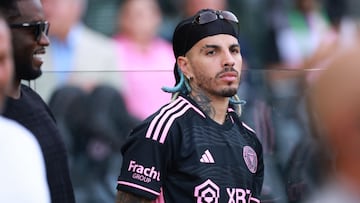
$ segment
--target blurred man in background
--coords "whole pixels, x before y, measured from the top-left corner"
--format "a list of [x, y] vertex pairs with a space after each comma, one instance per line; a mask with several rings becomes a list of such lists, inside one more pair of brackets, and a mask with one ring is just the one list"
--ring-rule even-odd
[[54, 90], [68, 84], [76, 85], [87, 91], [92, 90], [97, 84], [107, 84], [121, 90], [122, 81], [118, 68], [115, 51], [114, 42], [105, 36], [90, 29], [81, 20], [86, 8], [87, 0], [42, 0], [43, 5], [46, 18], [51, 24], [51, 28], [49, 32], [49, 36], [51, 44], [44, 58], [44, 76], [36, 81], [36, 89], [45, 100], [48, 102]]

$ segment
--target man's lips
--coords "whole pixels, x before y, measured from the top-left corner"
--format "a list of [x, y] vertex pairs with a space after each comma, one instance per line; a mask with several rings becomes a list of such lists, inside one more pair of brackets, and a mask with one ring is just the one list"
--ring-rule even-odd
[[39, 48], [41, 49], [38, 49], [34, 51], [34, 55], [42, 55], [46, 53], [45, 49], [43, 48]]
[[44, 55], [34, 54], [33, 57], [34, 60], [38, 62], [42, 62], [41, 63], [43, 62], [42, 56]]
[[41, 50], [34, 52], [33, 57], [33, 63], [35, 67], [39, 67], [40, 68], [43, 63], [43, 57], [45, 53], [45, 51], [44, 50]]
[[46, 52], [45, 53], [45, 49], [41, 48], [43, 49], [39, 49], [34, 52], [33, 57], [36, 62], [37, 60], [37, 62], [42, 64], [43, 63], [43, 59], [42, 58]]
[[223, 80], [229, 81], [233, 81], [237, 79], [238, 77], [238, 76], [237, 72], [231, 71], [233, 72], [226, 72], [219, 75], [219, 78]]

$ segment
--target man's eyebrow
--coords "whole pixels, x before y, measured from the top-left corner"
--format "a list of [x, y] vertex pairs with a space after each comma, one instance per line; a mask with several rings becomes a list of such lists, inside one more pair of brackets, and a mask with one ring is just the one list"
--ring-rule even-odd
[[240, 48], [240, 44], [236, 43], [235, 43], [229, 46], [231, 47], [228, 48]]
[[204, 45], [202, 48], [201, 46], [200, 52], [204, 51], [202, 50], [211, 49], [217, 49], [221, 46], [218, 45], [212, 44], [208, 44]]
[[217, 48], [221, 46], [217, 45], [211, 44], [207, 44], [203, 46], [202, 49], [213, 48]]
[[[200, 51], [202, 51], [206, 49], [217, 49], [221, 47], [219, 45], [211, 44], [207, 44], [205, 45], [202, 47], [201, 47]], [[228, 47], [231, 49], [236, 48], [240, 48], [240, 44], [236, 43], [232, 44]]]

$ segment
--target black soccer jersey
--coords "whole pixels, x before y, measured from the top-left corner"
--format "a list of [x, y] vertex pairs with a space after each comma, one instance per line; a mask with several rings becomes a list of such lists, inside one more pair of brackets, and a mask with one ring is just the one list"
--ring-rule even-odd
[[194, 101], [187, 97], [182, 95], [172, 102], [164, 106], [156, 113], [145, 121], [132, 132], [129, 139], [122, 149], [123, 161], [120, 177], [119, 175], [117, 189], [129, 192], [149, 199], [164, 198], [166, 203], [211, 202], [258, 202], [263, 182], [264, 169], [261, 145], [253, 131], [240, 121], [236, 113], [229, 107], [226, 123], [220, 125], [204, 114]]

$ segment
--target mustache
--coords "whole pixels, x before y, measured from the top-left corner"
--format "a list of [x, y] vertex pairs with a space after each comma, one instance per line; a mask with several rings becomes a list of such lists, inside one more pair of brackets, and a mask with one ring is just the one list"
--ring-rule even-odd
[[239, 72], [238, 71], [233, 68], [235, 67], [225, 67], [222, 71], [216, 74], [217, 78], [218, 77], [222, 74], [230, 72], [236, 72], [237, 75], [239, 75]]

